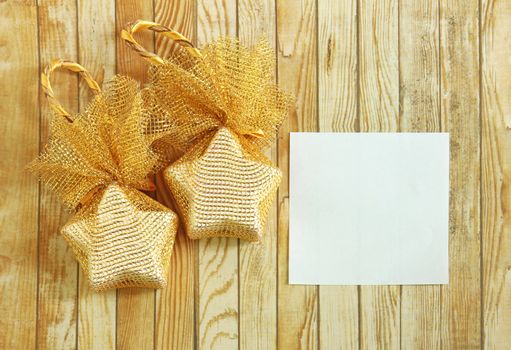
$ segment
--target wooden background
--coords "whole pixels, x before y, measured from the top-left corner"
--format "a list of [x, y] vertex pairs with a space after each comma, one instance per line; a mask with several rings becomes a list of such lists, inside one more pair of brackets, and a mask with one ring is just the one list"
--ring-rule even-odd
[[[196, 0], [139, 0], [5, 0], [0, 2], [0, 117], [1, 152], [0, 163], [0, 349], [285, 349], [510, 349], [511, 319], [511, 58], [511, 0]], [[54, 198], [23, 167], [38, 154], [47, 137], [48, 106], [39, 88], [39, 72], [54, 56], [82, 62], [100, 82], [119, 71], [144, 80], [147, 64], [129, 51], [116, 34], [125, 23], [138, 18], [154, 19], [185, 33], [200, 45], [222, 35], [237, 35], [247, 46], [265, 34], [276, 49], [276, 78], [282, 87], [297, 96], [297, 103], [270, 154], [285, 173], [263, 245], [254, 245], [232, 239], [214, 239], [191, 242], [181, 232], [171, 260], [170, 287], [161, 291], [129, 289], [93, 294], [57, 229], [69, 218]], [[288, 139], [290, 131], [445, 131], [451, 133], [450, 280], [449, 286], [288, 286]], [[76, 110], [90, 98], [86, 86], [71, 74], [55, 74], [55, 88], [64, 105]], [[142, 42], [164, 56], [176, 49], [170, 42], [144, 34]], [[160, 187], [158, 198], [168, 204], [170, 194]]]

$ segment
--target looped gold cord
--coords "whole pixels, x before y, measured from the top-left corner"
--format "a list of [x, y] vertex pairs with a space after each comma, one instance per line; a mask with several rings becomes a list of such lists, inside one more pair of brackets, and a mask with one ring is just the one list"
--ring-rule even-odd
[[[192, 42], [180, 33], [158, 23], [142, 20], [138, 20], [133, 23], [126, 26], [126, 28], [121, 31], [121, 36], [127, 45], [140, 55], [144, 59], [155, 65], [160, 65], [164, 63], [164, 60], [159, 56], [152, 52], [148, 51], [141, 45], [137, 42], [133, 36], [133, 34], [146, 29], [165, 35], [184, 47], [191, 56], [197, 58], [203, 58], [201, 52], [196, 48], [194, 46]], [[261, 129], [251, 130], [237, 130], [240, 134], [253, 137], [257, 139], [263, 139], [267, 136]]]
[[133, 23], [128, 24], [121, 32], [121, 36], [125, 43], [142, 57], [151, 63], [157, 65], [161, 64], [164, 62], [162, 58], [156, 54], [147, 50], [134, 39], [133, 35], [134, 33], [147, 29], [151, 30], [157, 33], [163, 34], [176, 42], [182, 46], [194, 57], [201, 58], [202, 56], [199, 50], [195, 48], [192, 42], [180, 33], [158, 23], [144, 20], [138, 20]]
[[61, 59], [54, 59], [44, 70], [41, 76], [41, 84], [50, 106], [56, 113], [65, 117], [68, 121], [72, 122], [71, 114], [67, 112], [55, 97], [50, 81], [50, 78], [53, 71], [59, 68], [64, 68], [77, 73], [85, 80], [89, 87], [97, 93], [101, 91], [101, 89], [96, 81], [92, 77], [90, 73], [82, 66], [78, 63]]

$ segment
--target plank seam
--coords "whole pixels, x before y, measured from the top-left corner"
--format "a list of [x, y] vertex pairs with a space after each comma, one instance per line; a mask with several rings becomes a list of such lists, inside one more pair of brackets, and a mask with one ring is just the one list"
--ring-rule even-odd
[[[440, 131], [444, 131], [442, 108], [442, 56], [443, 51], [442, 50], [442, 13], [441, 0], [437, 0], [437, 4], [438, 32], [438, 82], [438, 110]], [[444, 300], [443, 301], [444, 292], [444, 288], [440, 287], [439, 295], [440, 299], [439, 314], [439, 324], [443, 326], [443, 312], [442, 312]], [[440, 348], [443, 349], [443, 345], [444, 340], [442, 331], [440, 331]], [[447, 328], [449, 327], [447, 324]]]
[[[315, 0], [315, 13], [316, 11], [315, 22], [316, 29], [315, 31], [316, 41], [315, 45], [316, 55], [316, 91], [316, 131], [321, 132], [320, 125], [320, 112], [319, 87], [319, 24], [319, 0]], [[321, 349], [321, 324], [321, 316], [320, 287], [318, 284], [316, 287], [316, 298], [317, 316], [316, 329], [317, 335], [316, 339], [317, 343], [317, 349]]]
[[[40, 232], [41, 188], [40, 182], [38, 180], [37, 189], [37, 217], [36, 222], [37, 234], [36, 255], [37, 253], [36, 284], [36, 296], [35, 311], [36, 315], [35, 324], [35, 350], [39, 348], [38, 344], [39, 334], [39, 309], [40, 289], [39, 285], [40, 275], [40, 266], [39, 262], [40, 250]], [[37, 99], [39, 123], [38, 134], [38, 151], [41, 151], [41, 124], [42, 119], [41, 98], [41, 90], [40, 77], [42, 69], [41, 68], [40, 25], [39, 18], [39, 1], [36, 1], [36, 24], [37, 28], [36, 33], [38, 60], [38, 80], [37, 78], [38, 85], [37, 89], [38, 93]]]
[[[240, 287], [241, 283], [240, 284], [241, 279], [240, 272], [240, 239], [236, 239], [236, 249], [237, 255], [236, 253], [237, 271], [237, 342], [238, 350], [241, 348], [241, 335], [240, 312], [240, 308], [241, 304], [240, 301], [241, 297], [240, 293], [241, 289]], [[237, 39], [239, 40], [239, 0], [236, 0], [235, 13], [235, 33]]]
[[[199, 290], [199, 244], [195, 243], [192, 248], [194, 251], [194, 309], [194, 325], [193, 330], [194, 334], [193, 339], [193, 344], [194, 350], [197, 350], [199, 346], [199, 314], [200, 307]], [[194, 40], [197, 45], [198, 39], [198, 1], [194, 0], [194, 22], [193, 20]]]
[[480, 297], [480, 349], [484, 349], [484, 312], [483, 310], [484, 304], [483, 300], [484, 296], [484, 285], [483, 280], [484, 276], [483, 271], [483, 254], [484, 250], [483, 233], [483, 188], [482, 184], [483, 172], [483, 168], [482, 164], [483, 158], [483, 144], [482, 105], [483, 98], [482, 89], [482, 44], [481, 46], [482, 38], [482, 0], [478, 0], [478, 61], [479, 69], [478, 73], [479, 77], [479, 102], [478, 100], [479, 108], [479, 159], [479, 204], [479, 237], [480, 241], [479, 250]]
[[[241, 282], [240, 269], [240, 240], [238, 237], [236, 240], [237, 262], [237, 336], [238, 350], [241, 349], [241, 332], [240, 313], [241, 301], [240, 303], [241, 295], [240, 293], [241, 289], [241, 285], [240, 280]], [[239, 41], [239, 29], [240, 25], [239, 20], [239, 0], [236, 0], [235, 15], [236, 20], [235, 23], [235, 29], [236, 37]]]
[[[116, 350], [118, 349], [118, 331], [117, 326], [119, 321], [118, 317], [119, 313], [118, 312], [119, 290], [117, 289], [115, 293], [115, 322], [114, 341], [114, 345], [113, 345]], [[115, 54], [114, 65], [115, 73], [119, 72], [118, 71], [118, 44], [117, 40], [114, 40], [114, 50]], [[118, 0], [114, 0], [114, 27], [117, 31], [118, 25]]]
[[[153, 292], [153, 350], [156, 350], [157, 338], [157, 316], [156, 318], [157, 312], [157, 291], [156, 288]], [[156, 10], [155, 8], [156, 4], [156, 0], [152, 0], [152, 12], [153, 10], [152, 19], [154, 23], [156, 20]], [[156, 39], [156, 35], [152, 35], [153, 46], [154, 52], [157, 52]], [[156, 184], [156, 174], [153, 174], [153, 179]], [[154, 192], [154, 199], [157, 200], [157, 192]], [[169, 273], [167, 272], [166, 278], [169, 279]], [[173, 238], [176, 239], [176, 237]]]
[[[75, 349], [79, 348], [79, 310], [80, 282], [80, 267], [76, 261], [76, 310], [75, 335]], [[80, 42], [79, 7], [79, 0], [75, 0], [76, 18], [76, 38], [75, 36], [76, 44], [76, 58], [78, 62], [80, 50]], [[80, 109], [80, 85], [79, 79], [76, 80], [77, 96], [77, 104], [78, 112]]]
[[[399, 0], [397, 2], [397, 49], [398, 71], [398, 106], [397, 117], [398, 119], [396, 124], [397, 128], [397, 133], [402, 131], [401, 121], [402, 123], [402, 111], [401, 100], [402, 96], [401, 87], [401, 3], [403, 3]], [[403, 286], [399, 284], [399, 349], [402, 349], [402, 296]]]
[[[355, 124], [358, 132], [360, 132], [361, 128], [360, 103], [360, 76], [361, 72], [360, 65], [360, 0], [356, 0], [356, 58], [357, 76], [356, 87], [357, 85], [356, 94], [356, 114], [357, 120]], [[358, 323], [357, 335], [358, 349], [361, 350], [362, 336], [362, 321], [361, 298], [361, 287], [360, 284], [357, 288], [357, 301]]]
[[[275, 349], [278, 349], [279, 341], [279, 275], [280, 271], [279, 266], [279, 250], [280, 216], [280, 194], [281, 190], [279, 185], [276, 195], [276, 243], [275, 255], [276, 267], [276, 273], [275, 278], [276, 282], [275, 287], [276, 299], [275, 306], [275, 313], [276, 317], [275, 320], [276, 324]], [[274, 0], [274, 22], [275, 34], [274, 38], [275, 56], [275, 80], [278, 85], [279, 82], [279, 72], [278, 37], [279, 33], [278, 28], [278, 0]], [[276, 136], [276, 156], [275, 163], [280, 169], [280, 159], [279, 155], [280, 143], [280, 137]]]

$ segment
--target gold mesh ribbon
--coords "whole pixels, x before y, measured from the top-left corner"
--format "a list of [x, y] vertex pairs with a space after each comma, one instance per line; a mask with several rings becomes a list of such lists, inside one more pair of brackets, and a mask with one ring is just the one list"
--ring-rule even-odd
[[[266, 41], [261, 40], [251, 49], [245, 47], [234, 38], [222, 38], [207, 45], [200, 51], [194, 47], [190, 41], [171, 29], [153, 22], [138, 21], [123, 29], [122, 36], [126, 43], [152, 64], [150, 70], [151, 81], [144, 93], [144, 98], [153, 118], [151, 124], [154, 149], [164, 157], [169, 148], [174, 147], [185, 154], [164, 170], [166, 180], [174, 196], [189, 238], [199, 238], [219, 236], [236, 237], [253, 241], [261, 240], [270, 205], [281, 179], [281, 171], [262, 154], [261, 149], [271, 144], [291, 102], [291, 98], [278, 89], [273, 80], [274, 62], [273, 52]], [[149, 53], [135, 41], [133, 34], [143, 28], [167, 34], [186, 49], [165, 60], [153, 53]]]
[[[137, 82], [125, 76], [116, 76], [109, 81], [103, 92], [85, 69], [77, 63], [56, 59], [43, 72], [41, 78], [42, 86], [54, 113], [50, 125], [51, 135], [43, 153], [28, 166], [75, 213], [63, 227], [61, 233], [70, 245], [94, 290], [127, 287], [139, 287], [160, 288], [165, 286], [170, 256], [177, 228], [177, 215], [138, 190], [154, 190], [154, 186], [147, 176], [157, 167], [157, 156], [150, 149], [144, 133], [150, 123]], [[58, 68], [65, 68], [79, 73], [96, 93], [94, 98], [83, 112], [73, 117], [62, 107], [54, 96], [50, 81], [51, 73]]]

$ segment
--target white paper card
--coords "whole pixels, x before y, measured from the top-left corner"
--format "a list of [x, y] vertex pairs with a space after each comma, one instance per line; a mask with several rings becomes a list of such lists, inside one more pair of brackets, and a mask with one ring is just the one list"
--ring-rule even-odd
[[290, 133], [290, 191], [289, 284], [357, 285], [408, 284], [448, 284], [448, 216], [449, 194], [449, 135], [445, 133]]

